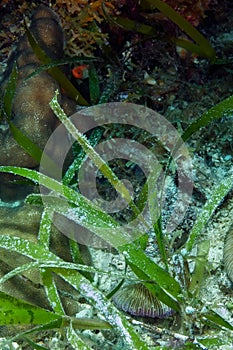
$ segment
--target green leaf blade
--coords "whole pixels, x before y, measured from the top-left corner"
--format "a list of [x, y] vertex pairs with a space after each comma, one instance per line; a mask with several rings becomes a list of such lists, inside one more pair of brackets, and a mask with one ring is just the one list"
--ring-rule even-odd
[[8, 81], [5, 91], [3, 104], [4, 106], [4, 110], [6, 114], [8, 120], [12, 119], [11, 118], [13, 101], [17, 84], [18, 75], [18, 71], [15, 63], [14, 65]]
[[53, 321], [57, 321], [58, 324], [61, 324], [61, 320], [60, 316], [53, 313], [49, 311], [17, 299], [6, 294], [0, 291], [0, 326], [7, 325], [18, 325], [16, 324], [25, 325], [32, 325], [46, 324]]

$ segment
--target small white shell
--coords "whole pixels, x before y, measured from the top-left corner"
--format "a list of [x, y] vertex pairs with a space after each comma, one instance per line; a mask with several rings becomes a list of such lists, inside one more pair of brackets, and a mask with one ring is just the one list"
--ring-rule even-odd
[[148, 85], [152, 85], [153, 86], [157, 84], [156, 80], [152, 77], [146, 72], [145, 71], [144, 78], [144, 83]]
[[164, 318], [170, 316], [173, 312], [173, 310], [158, 300], [144, 285], [140, 283], [135, 283], [137, 284], [132, 284], [118, 290], [114, 295], [112, 299], [117, 307], [122, 310], [134, 316], [148, 317], [155, 318]]

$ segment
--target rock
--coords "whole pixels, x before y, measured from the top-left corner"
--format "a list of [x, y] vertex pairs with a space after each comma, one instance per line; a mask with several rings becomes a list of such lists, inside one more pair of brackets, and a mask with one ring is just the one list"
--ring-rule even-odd
[[[37, 242], [37, 237], [42, 210], [40, 206], [24, 204], [15, 208], [0, 207], [0, 223], [1, 231], [0, 235], [5, 235], [15, 237], [19, 237], [28, 241], [35, 243]], [[47, 309], [51, 309], [42, 282], [39, 271], [36, 269], [31, 269], [19, 275], [12, 278], [0, 285], [0, 291], [4, 292], [12, 296], [23, 300]], [[75, 297], [77, 301], [81, 295], [76, 291], [62, 279], [56, 276], [55, 279], [58, 289], [64, 292], [61, 296], [63, 305], [68, 315], [72, 315], [79, 311], [79, 303], [74, 301]], [[13, 269], [24, 264], [28, 264], [31, 260], [21, 254], [0, 248], [0, 278]], [[72, 261], [69, 245], [67, 237], [61, 234], [53, 225], [51, 231], [50, 249], [52, 252], [66, 261]], [[82, 252], [83, 258], [87, 257], [88, 251]]]

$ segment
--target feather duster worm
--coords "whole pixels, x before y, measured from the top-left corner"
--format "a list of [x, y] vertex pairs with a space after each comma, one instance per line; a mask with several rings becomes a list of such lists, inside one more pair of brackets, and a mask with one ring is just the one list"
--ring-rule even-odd
[[164, 318], [170, 316], [174, 311], [159, 300], [141, 283], [135, 283], [122, 288], [115, 293], [112, 299], [117, 307], [122, 310], [134, 316], [146, 317], [155, 318]]
[[224, 258], [225, 268], [229, 278], [233, 283], [233, 225], [231, 225], [231, 226], [227, 233], [225, 241], [224, 250]]

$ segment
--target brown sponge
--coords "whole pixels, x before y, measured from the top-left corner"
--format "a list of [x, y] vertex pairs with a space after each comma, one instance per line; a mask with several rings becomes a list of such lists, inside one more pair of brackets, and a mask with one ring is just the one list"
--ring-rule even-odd
[[[25, 34], [19, 41], [14, 55], [19, 73], [16, 91], [13, 103], [12, 114], [12, 120], [15, 125], [38, 146], [43, 150], [49, 137], [56, 126], [57, 120], [50, 107], [49, 103], [54, 95], [56, 90], [60, 91], [60, 87], [56, 80], [49, 75], [45, 70], [28, 79], [26, 79], [41, 63], [34, 53]], [[30, 31], [38, 42], [41, 48], [45, 51], [47, 55], [53, 59], [61, 59], [63, 56], [64, 43], [63, 32], [59, 22], [58, 16], [50, 9], [44, 6], [40, 6], [34, 13], [31, 20]], [[11, 165], [35, 168], [39, 164], [31, 157], [17, 144], [8, 128], [0, 123], [0, 165]], [[70, 100], [64, 95], [65, 107], [67, 114], [73, 114], [76, 109], [75, 102]], [[1, 175], [0, 196], [2, 193], [2, 186], [4, 186], [3, 178]], [[2, 83], [2, 94], [4, 94], [4, 86], [7, 83]], [[63, 98], [62, 96], [59, 103], [63, 104]]]

